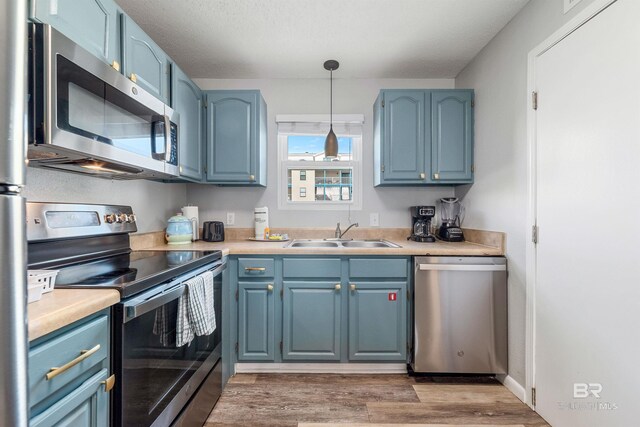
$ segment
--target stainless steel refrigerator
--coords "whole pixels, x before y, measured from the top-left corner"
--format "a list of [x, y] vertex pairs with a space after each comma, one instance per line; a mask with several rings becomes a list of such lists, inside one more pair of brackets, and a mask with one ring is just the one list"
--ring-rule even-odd
[[26, 0], [0, 0], [0, 232], [0, 426], [26, 427], [28, 423], [27, 358], [28, 341], [27, 334], [26, 300], [27, 280], [25, 199], [20, 193], [25, 184], [27, 88], [27, 9]]

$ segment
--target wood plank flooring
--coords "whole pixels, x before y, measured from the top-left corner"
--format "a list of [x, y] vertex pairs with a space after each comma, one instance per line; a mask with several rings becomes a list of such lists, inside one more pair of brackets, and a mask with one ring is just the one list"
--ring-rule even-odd
[[526, 427], [547, 426], [546, 422], [494, 379], [478, 378], [411, 377], [404, 375], [281, 374], [238, 374], [231, 379], [219, 401], [210, 415], [205, 427], [275, 426], [298, 427], [322, 427], [341, 426], [347, 423], [352, 426], [410, 426], [414, 427], [465, 426], [499, 426]]

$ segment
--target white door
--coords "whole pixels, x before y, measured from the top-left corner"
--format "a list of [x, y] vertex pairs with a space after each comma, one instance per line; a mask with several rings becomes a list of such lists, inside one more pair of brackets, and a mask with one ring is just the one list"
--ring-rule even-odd
[[631, 426], [640, 424], [640, 0], [618, 0], [542, 55], [535, 62], [535, 83], [538, 94], [537, 126], [537, 223], [539, 227], [539, 241], [536, 252], [535, 317], [535, 362], [536, 411], [554, 426]]

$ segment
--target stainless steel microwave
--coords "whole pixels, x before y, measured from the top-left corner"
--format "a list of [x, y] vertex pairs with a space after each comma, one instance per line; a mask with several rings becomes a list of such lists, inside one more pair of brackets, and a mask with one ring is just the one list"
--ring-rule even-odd
[[169, 107], [118, 72], [48, 25], [33, 24], [30, 29], [29, 147], [28, 154], [29, 165], [92, 175], [114, 179], [164, 179], [178, 176], [179, 115]]

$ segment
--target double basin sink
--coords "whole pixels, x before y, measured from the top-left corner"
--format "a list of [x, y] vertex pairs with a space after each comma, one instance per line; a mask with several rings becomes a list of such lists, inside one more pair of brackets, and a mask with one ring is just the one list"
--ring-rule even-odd
[[287, 247], [298, 248], [400, 248], [401, 246], [385, 240], [338, 240], [324, 239], [310, 240], [296, 239], [287, 245]]

